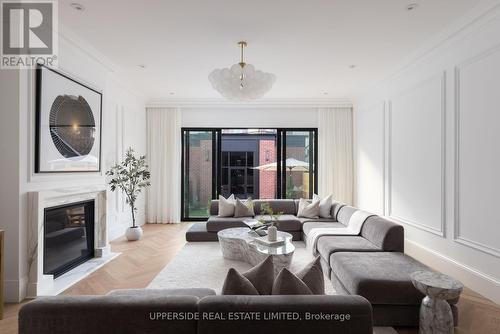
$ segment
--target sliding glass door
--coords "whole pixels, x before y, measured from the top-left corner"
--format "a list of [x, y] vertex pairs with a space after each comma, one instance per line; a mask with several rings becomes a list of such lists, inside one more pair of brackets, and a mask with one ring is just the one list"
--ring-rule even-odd
[[283, 188], [283, 198], [290, 198], [294, 199], [301, 198], [311, 198], [316, 191], [317, 187], [316, 180], [316, 147], [317, 143], [316, 138], [316, 130], [283, 130], [282, 136], [283, 148], [283, 165], [282, 172]]
[[277, 129], [221, 129], [221, 146], [222, 158], [221, 165], [222, 171], [221, 175], [219, 193], [226, 197], [233, 194], [238, 198], [251, 198], [255, 199], [264, 198], [275, 198], [276, 194], [276, 169], [273, 163], [276, 164]]
[[208, 216], [209, 201], [216, 196], [216, 186], [217, 175], [216, 170], [217, 154], [216, 156], [218, 131], [211, 129], [198, 129], [188, 130], [182, 129], [182, 178], [181, 201], [182, 210], [181, 217], [182, 220], [200, 220]]
[[317, 129], [284, 129], [280, 128], [252, 129], [192, 128], [183, 128], [182, 133], [182, 211], [181, 218], [185, 221], [205, 220], [208, 215], [209, 202], [220, 194], [227, 197], [233, 194], [238, 198], [268, 199], [281, 198], [311, 198], [317, 187], [316, 167]]

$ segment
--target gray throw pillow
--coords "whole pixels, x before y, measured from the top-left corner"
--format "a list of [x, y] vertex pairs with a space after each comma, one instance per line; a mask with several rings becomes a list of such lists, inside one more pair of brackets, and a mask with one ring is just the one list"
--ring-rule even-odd
[[235, 269], [230, 268], [226, 277], [221, 293], [223, 295], [269, 295], [272, 293], [274, 278], [274, 266], [272, 256], [268, 256], [265, 260], [243, 274], [238, 273]]
[[283, 268], [277, 276], [273, 286], [272, 293], [274, 295], [312, 295], [312, 292], [308, 286], [301, 280], [297, 276], [290, 272], [287, 268]]
[[319, 256], [297, 273], [291, 273], [287, 268], [283, 268], [278, 275], [273, 285], [272, 294], [275, 295], [324, 295], [324, 277], [321, 268], [320, 258]]
[[319, 256], [307, 265], [300, 271], [294, 274], [305, 283], [310, 289], [313, 294], [318, 295], [322, 295], [325, 293], [324, 278], [323, 272], [321, 266], [321, 261]]
[[237, 198], [235, 204], [234, 217], [254, 217], [254, 206], [251, 197], [244, 202]]
[[234, 268], [230, 268], [226, 277], [222, 290], [222, 295], [259, 295], [258, 291], [250, 281], [245, 277], [241, 274], [237, 272]]

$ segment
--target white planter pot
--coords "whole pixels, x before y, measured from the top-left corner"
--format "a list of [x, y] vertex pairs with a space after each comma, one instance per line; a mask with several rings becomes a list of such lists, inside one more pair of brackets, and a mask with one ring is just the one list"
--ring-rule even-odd
[[274, 226], [272, 226], [268, 228], [268, 240], [271, 241], [276, 241], [277, 239], [277, 228]]
[[138, 240], [142, 237], [143, 233], [143, 231], [141, 227], [139, 226], [135, 227], [131, 227], [127, 228], [125, 235], [128, 241], [134, 241]]

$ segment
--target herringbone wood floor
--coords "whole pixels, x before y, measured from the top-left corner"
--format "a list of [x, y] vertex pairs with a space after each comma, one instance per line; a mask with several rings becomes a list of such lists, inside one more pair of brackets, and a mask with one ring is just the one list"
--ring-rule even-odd
[[[138, 242], [127, 242], [123, 237], [111, 242], [112, 251], [122, 253], [121, 255], [67, 290], [62, 294], [73, 295], [82, 295], [105, 294], [111, 290], [123, 288], [145, 288], [157, 274], [177, 253], [185, 243], [184, 234], [190, 224], [185, 223], [173, 225], [163, 225], [147, 224], [144, 228], [144, 237]], [[460, 324], [455, 333], [460, 334], [500, 334], [500, 306], [466, 288], [459, 302]], [[17, 314], [22, 304], [7, 304], [4, 317], [0, 322], [0, 334], [17, 334]], [[412, 329], [397, 328], [398, 334], [417, 334], [419, 329]]]

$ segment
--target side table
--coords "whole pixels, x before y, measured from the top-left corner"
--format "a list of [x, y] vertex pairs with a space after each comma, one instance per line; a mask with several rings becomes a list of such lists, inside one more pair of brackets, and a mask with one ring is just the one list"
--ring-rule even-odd
[[454, 323], [451, 308], [447, 300], [453, 299], [459, 297], [463, 289], [462, 283], [444, 274], [428, 271], [417, 271], [410, 275], [414, 286], [421, 292], [427, 296], [423, 298], [420, 310], [420, 334], [454, 334]]

